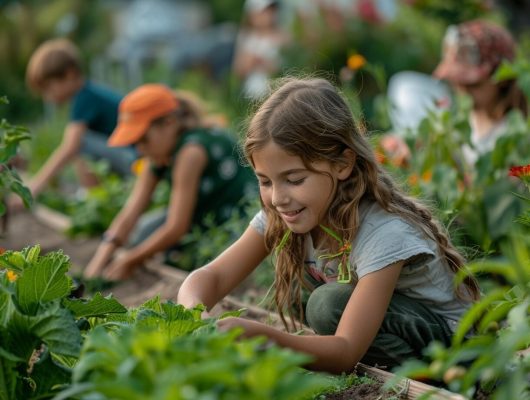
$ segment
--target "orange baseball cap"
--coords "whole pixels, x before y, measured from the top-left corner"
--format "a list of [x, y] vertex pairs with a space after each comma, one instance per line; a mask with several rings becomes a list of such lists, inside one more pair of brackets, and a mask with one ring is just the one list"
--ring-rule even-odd
[[112, 147], [130, 145], [137, 142], [147, 131], [151, 123], [156, 119], [172, 112], [179, 108], [179, 103], [173, 92], [167, 86], [160, 84], [145, 84], [132, 91], [123, 98], [119, 106], [118, 124], [108, 140], [108, 145]]

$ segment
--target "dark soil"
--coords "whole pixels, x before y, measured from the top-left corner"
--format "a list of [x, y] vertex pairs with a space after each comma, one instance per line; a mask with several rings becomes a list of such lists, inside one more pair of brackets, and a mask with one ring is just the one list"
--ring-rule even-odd
[[374, 379], [374, 383], [363, 383], [335, 393], [325, 395], [321, 400], [391, 400], [406, 399], [406, 397], [400, 396], [394, 392], [388, 391], [383, 389], [383, 381]]

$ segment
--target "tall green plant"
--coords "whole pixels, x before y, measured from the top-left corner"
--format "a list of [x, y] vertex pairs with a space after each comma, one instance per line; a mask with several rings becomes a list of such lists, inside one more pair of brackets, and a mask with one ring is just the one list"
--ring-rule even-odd
[[[426, 377], [445, 382], [451, 390], [473, 397], [478, 388], [490, 393], [492, 399], [530, 399], [530, 297], [530, 238], [514, 227], [509, 240], [501, 246], [505, 260], [489, 260], [476, 262], [469, 265], [469, 271], [477, 275], [493, 273], [503, 278], [504, 284], [498, 283], [479, 301], [475, 303], [463, 317], [456, 331], [450, 348], [445, 348], [438, 343], [431, 344], [426, 353], [433, 360], [429, 363], [414, 361], [405, 364], [397, 373], [413, 377]], [[530, 165], [512, 168], [510, 175], [520, 177], [528, 185], [530, 178]], [[527, 205], [524, 215], [529, 215], [530, 198], [524, 197]], [[530, 221], [525, 218], [517, 220], [529, 226]]]
[[[13, 159], [17, 154], [20, 142], [31, 138], [26, 128], [19, 126], [11, 125], [7, 120], [3, 119], [0, 122], [0, 216], [4, 214], [6, 210], [3, 200], [7, 194], [12, 192], [21, 197], [26, 207], [30, 206], [32, 199], [31, 194], [27, 188], [23, 185], [22, 181], [17, 172], [9, 167], [9, 161]], [[7, 97], [0, 97], [0, 104], [8, 104]]]

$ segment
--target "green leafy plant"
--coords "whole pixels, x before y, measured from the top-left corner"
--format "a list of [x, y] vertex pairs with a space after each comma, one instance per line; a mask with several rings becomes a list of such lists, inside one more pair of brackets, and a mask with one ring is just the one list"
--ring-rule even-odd
[[196, 330], [197, 334], [169, 335], [155, 325], [143, 326], [137, 324], [123, 326], [110, 330], [98, 325], [88, 336], [79, 361], [74, 368], [73, 384], [56, 398], [56, 400], [71, 398], [87, 399], [96, 397], [103, 399], [196, 399], [200, 398], [293, 399], [304, 398], [322, 389], [327, 382], [322, 376], [306, 373], [297, 366], [307, 361], [307, 357], [274, 347], [266, 348], [263, 338], [243, 341], [236, 340], [240, 332], [234, 331], [224, 333]]
[[[91, 321], [91, 325], [96, 327], [88, 333], [78, 361], [73, 369], [72, 384], [64, 389], [54, 400], [71, 398], [84, 399], [98, 398], [103, 399], [192, 399], [205, 398], [291, 399], [304, 398], [328, 386], [331, 382], [323, 376], [303, 372], [298, 366], [307, 361], [309, 357], [266, 344], [263, 338], [248, 340], [237, 340], [241, 331], [218, 332], [215, 327], [216, 318], [200, 319], [204, 306], [187, 309], [171, 302], [162, 303], [156, 296], [138, 308], [130, 309], [128, 313], [109, 317], [102, 321]], [[223, 314], [220, 319], [230, 315], [240, 315], [239, 311]]]
[[[26, 207], [29, 207], [32, 201], [31, 193], [23, 184], [21, 179], [15, 170], [11, 169], [8, 162], [17, 155], [19, 145], [21, 141], [31, 139], [28, 130], [24, 127], [12, 125], [3, 118], [0, 122], [0, 215], [4, 214], [6, 210], [3, 200], [8, 193], [12, 192], [18, 195], [23, 201]], [[0, 97], [0, 104], [8, 104], [7, 97]]]
[[[510, 235], [510, 240], [503, 243], [502, 252], [507, 259], [479, 261], [470, 264], [468, 270], [474, 274], [494, 274], [503, 278], [497, 281], [484, 297], [473, 305], [463, 317], [456, 331], [450, 348], [445, 348], [438, 343], [432, 343], [426, 353], [433, 360], [429, 363], [417, 361], [406, 363], [397, 373], [414, 377], [426, 377], [445, 382], [451, 390], [470, 396], [475, 395], [478, 389], [491, 393], [491, 399], [530, 399], [530, 384], [528, 379], [530, 372], [530, 239], [515, 228]], [[511, 174], [527, 181], [530, 176], [530, 166], [512, 168]], [[527, 223], [526, 219], [522, 219], [523, 224]], [[526, 198], [528, 207], [530, 199]], [[529, 212], [527, 207], [525, 215]]]
[[[264, 338], [240, 340], [240, 331], [220, 332], [216, 329], [217, 318], [202, 319], [203, 306], [187, 309], [170, 301], [162, 303], [158, 297], [149, 300], [141, 306], [127, 310], [113, 298], [97, 294], [91, 299], [71, 298], [73, 284], [67, 273], [71, 262], [60, 250], [41, 256], [39, 246], [19, 251], [8, 251], [0, 255], [0, 400], [72, 399], [188, 399], [205, 398], [292, 399], [307, 398], [331, 384], [327, 377], [303, 371], [299, 366], [310, 361], [308, 356], [282, 349], [265, 342]], [[240, 315], [240, 310], [220, 316]]]
[[69, 382], [71, 360], [78, 356], [82, 345], [81, 323], [84, 318], [95, 315], [100, 316], [110, 313], [119, 313], [127, 311], [115, 299], [97, 296], [90, 302], [68, 299], [73, 287], [71, 280], [66, 274], [70, 265], [69, 258], [60, 251], [41, 256], [39, 245], [19, 251], [7, 251], [0, 256], [0, 400], [49, 398], [54, 393], [57, 385]]

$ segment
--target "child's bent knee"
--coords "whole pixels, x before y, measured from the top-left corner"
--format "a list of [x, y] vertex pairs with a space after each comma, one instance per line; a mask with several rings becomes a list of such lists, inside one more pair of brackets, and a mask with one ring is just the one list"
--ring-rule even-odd
[[339, 321], [353, 290], [353, 286], [346, 284], [333, 282], [325, 284], [316, 288], [311, 294], [308, 300], [306, 308], [306, 318], [309, 325], [316, 333], [323, 335], [331, 335], [335, 333]]

